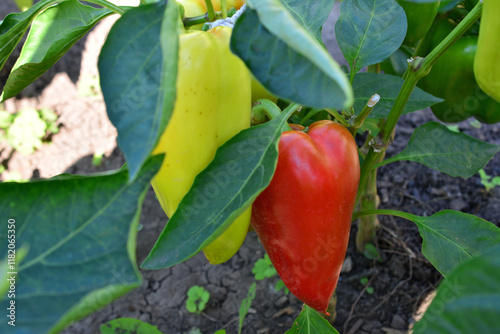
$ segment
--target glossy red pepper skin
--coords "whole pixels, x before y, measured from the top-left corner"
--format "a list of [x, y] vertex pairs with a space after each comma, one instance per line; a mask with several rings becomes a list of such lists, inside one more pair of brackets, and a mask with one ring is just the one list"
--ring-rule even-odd
[[330, 299], [336, 286], [348, 244], [351, 222], [360, 175], [360, 170], [357, 147], [351, 134], [345, 127], [330, 121], [318, 121], [311, 125], [307, 134], [300, 131], [287, 131], [282, 134], [279, 144], [279, 155], [276, 171], [270, 184], [258, 197], [254, 203], [251, 223], [277, 271], [287, 287], [296, 297], [317, 311], [325, 313]]

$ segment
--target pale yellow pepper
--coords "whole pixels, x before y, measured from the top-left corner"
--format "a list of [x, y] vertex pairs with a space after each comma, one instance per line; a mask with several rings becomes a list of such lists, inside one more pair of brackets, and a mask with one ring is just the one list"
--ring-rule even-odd
[[[160, 170], [151, 183], [164, 210], [169, 217], [173, 215], [182, 199], [192, 186], [194, 179], [212, 160], [218, 147], [242, 130], [250, 126], [251, 102], [251, 83], [250, 74], [242, 61], [230, 52], [229, 47], [231, 29], [227, 27], [217, 27], [206, 32], [194, 31], [180, 35], [177, 87], [177, 95], [173, 113], [166, 129], [152, 154], [166, 153], [165, 159]], [[225, 232], [203, 250], [210, 263], [218, 264], [226, 261], [236, 253], [242, 244], [247, 233], [251, 215], [250, 207], [227, 228]], [[221, 187], [220, 192], [224, 191], [223, 185], [215, 185]]]

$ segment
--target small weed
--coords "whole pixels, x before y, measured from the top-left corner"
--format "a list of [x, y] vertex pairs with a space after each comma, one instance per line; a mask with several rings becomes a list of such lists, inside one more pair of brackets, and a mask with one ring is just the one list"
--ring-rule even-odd
[[488, 192], [492, 190], [495, 186], [500, 186], [500, 177], [498, 176], [492, 177], [486, 174], [487, 173], [483, 170], [485, 169], [480, 169], [479, 172], [482, 184]]
[[0, 111], [0, 140], [5, 139], [12, 148], [24, 155], [32, 154], [35, 150], [41, 147], [44, 138], [59, 132], [59, 129], [56, 123], [58, 118], [57, 114], [51, 110], [46, 108], [39, 110], [31, 108], [27, 108], [21, 110], [16, 113], [12, 114], [6, 111]]
[[264, 258], [257, 260], [252, 270], [252, 272], [255, 276], [256, 281], [257, 280], [262, 280], [266, 278], [272, 277], [277, 274], [277, 273], [274, 267], [267, 254], [265, 254]]
[[365, 257], [371, 260], [375, 259], [376, 260], [381, 261], [381, 258], [379, 253], [376, 247], [372, 244], [369, 243], [365, 245], [365, 248], [363, 254]]
[[92, 160], [92, 165], [95, 167], [99, 167], [102, 163], [104, 156], [104, 152], [100, 151], [98, 151], [94, 153]]
[[254, 282], [250, 287], [247, 296], [242, 302], [240, 306], [239, 313], [239, 327], [238, 334], [242, 334], [241, 333], [243, 325], [243, 322], [250, 308], [251, 304], [254, 299], [256, 295], [256, 283]]
[[[367, 285], [369, 281], [368, 278], [364, 277], [363, 279], [362, 277], [360, 281], [362, 285]], [[374, 290], [373, 287], [369, 286], [366, 288], [366, 292], [369, 294], [373, 294]]]
[[188, 298], [186, 302], [186, 306], [187, 310], [191, 313], [195, 313], [200, 314], [205, 308], [210, 296], [209, 292], [202, 287], [198, 286], [192, 286], [187, 293]]

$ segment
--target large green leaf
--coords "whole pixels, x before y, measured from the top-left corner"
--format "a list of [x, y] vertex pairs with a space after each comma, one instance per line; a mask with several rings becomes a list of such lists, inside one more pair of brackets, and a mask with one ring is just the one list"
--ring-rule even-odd
[[295, 109], [290, 109], [271, 121], [242, 131], [235, 136], [218, 149], [214, 158], [207, 168], [196, 177], [190, 190], [185, 196], [159, 237], [150, 253], [141, 266], [146, 269], [159, 269], [175, 265], [189, 259], [224, 232], [231, 223], [244, 211], [249, 207], [258, 195], [262, 191], [269, 185], [275, 170], [278, 154], [278, 141], [288, 118]]
[[16, 95], [20, 92], [27, 86], [38, 78], [51, 67], [81, 38], [98, 22], [103, 18], [111, 14], [111, 11], [107, 9], [99, 9], [83, 5], [76, 1], [65, 1], [47, 9], [35, 18], [27, 38], [20, 55], [10, 74], [1, 96], [0, 101], [8, 99]]
[[[386, 118], [389, 114], [391, 109], [404, 82], [404, 79], [392, 75], [376, 73], [359, 73], [354, 77], [353, 86], [355, 99], [354, 106], [356, 114], [360, 113], [370, 98], [376, 93], [380, 95], [381, 99], [375, 106], [369, 116], [371, 118]], [[443, 101], [442, 99], [433, 96], [423, 91], [415, 86], [403, 111], [404, 115], [415, 111], [424, 109], [430, 106]]]
[[250, 7], [245, 12], [236, 22], [231, 41], [231, 48], [246, 64], [258, 80], [274, 94], [281, 97], [304, 105], [321, 108], [336, 108], [343, 109], [351, 106], [353, 99], [352, 89], [345, 75], [338, 64], [328, 53], [326, 49], [295, 19], [299, 13], [290, 14], [279, 0], [253, 0], [248, 2]]
[[297, 21], [301, 23], [305, 29], [321, 43], [322, 43], [321, 34], [322, 27], [334, 6], [334, 0], [283, 0], [282, 3], [289, 12], [295, 19]]
[[429, 217], [422, 217], [406, 213], [390, 210], [374, 210], [372, 214], [382, 214], [395, 215], [409, 220], [415, 223], [423, 240], [422, 249], [423, 255], [440, 271], [443, 276], [447, 277], [452, 270], [464, 262], [474, 257], [500, 242], [500, 229], [493, 224], [476, 216], [463, 213], [458, 211], [446, 210], [439, 212]]
[[117, 141], [127, 160], [131, 181], [135, 178], [140, 168], [155, 147], [169, 120], [175, 101], [178, 55], [178, 8], [175, 1], [169, 1], [166, 6], [164, 2], [156, 4], [146, 5], [128, 10], [115, 24], [111, 30], [101, 52], [98, 64], [100, 76], [100, 81], [109, 119], [117, 129], [118, 133]]
[[[93, 312], [141, 284], [141, 280], [135, 261], [135, 239], [142, 202], [150, 181], [161, 165], [162, 155], [148, 160], [134, 183], [128, 183], [127, 170], [87, 177], [66, 175], [47, 180], [24, 183], [0, 183], [0, 216], [15, 220], [16, 249], [27, 248], [28, 252], [23, 260], [8, 271], [17, 272], [15, 297], [16, 313], [16, 326], [12, 327], [5, 321], [0, 322], [0, 333], [45, 333], [52, 329], [55, 333], [71, 322]], [[0, 224], [0, 258], [4, 259], [7, 252], [7, 224]], [[5, 311], [11, 299], [2, 293], [0, 307]]]
[[500, 245], [497, 244], [483, 254], [461, 265], [451, 272], [447, 279], [442, 281], [432, 302], [421, 320], [414, 325], [413, 333], [440, 334], [472, 333], [491, 334], [497, 334], [499, 330], [500, 304]]
[[327, 320], [322, 317], [314, 310], [304, 304], [304, 306], [300, 314], [295, 321], [290, 330], [289, 330], [284, 334], [339, 334], [330, 324]]
[[493, 224], [476, 216], [456, 211], [449, 210], [445, 210], [428, 217], [416, 217], [413, 221], [419, 227], [419, 232], [423, 239], [422, 250], [423, 255], [446, 277], [457, 266], [500, 242], [500, 229]]
[[35, 17], [42, 11], [53, 4], [57, 3], [62, 0], [42, 0], [24, 12], [20, 13], [12, 13], [6, 16], [3, 21], [0, 22], [0, 69], [3, 67], [8, 58], [22, 38], [28, 28]]
[[500, 146], [480, 141], [463, 133], [458, 133], [448, 129], [445, 125], [435, 122], [428, 122], [415, 130], [412, 135], [408, 144], [404, 150], [395, 156], [387, 159], [375, 166], [378, 167], [396, 161], [406, 160], [418, 162], [434, 169], [455, 177], [462, 177], [467, 178], [473, 175], [483, 168], [494, 155], [500, 151]]
[[363, 67], [369, 65], [378, 63], [386, 59], [400, 47], [406, 34], [407, 28], [407, 21], [405, 13], [402, 7], [394, 0], [344, 0], [340, 7], [340, 16], [336, 24], [335, 29], [336, 37], [340, 48], [345, 58], [351, 66], [351, 73], [356, 73]]

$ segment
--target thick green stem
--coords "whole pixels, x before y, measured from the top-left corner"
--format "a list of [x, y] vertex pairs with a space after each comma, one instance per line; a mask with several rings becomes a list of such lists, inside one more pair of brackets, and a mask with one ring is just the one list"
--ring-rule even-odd
[[200, 24], [202, 24], [208, 22], [208, 17], [205, 13], [204, 15], [202, 15], [194, 17], [187, 17], [183, 19], [183, 23], [186, 28]]
[[108, 9], [112, 11], [117, 14], [122, 15], [127, 11], [123, 9], [122, 8], [111, 3], [105, 0], [85, 0], [88, 2], [96, 4]]
[[356, 201], [359, 201], [359, 197], [366, 185], [368, 178], [373, 167], [382, 157], [404, 108], [412, 92], [418, 81], [429, 73], [432, 67], [442, 54], [444, 54], [474, 23], [481, 15], [482, 3], [479, 1], [473, 9], [464, 19], [427, 57], [423, 58], [418, 57], [412, 60], [402, 88], [399, 93], [387, 119], [378, 137], [377, 146], [371, 148], [364, 161], [361, 170], [361, 176], [358, 194]]
[[216, 16], [215, 11], [212, 4], [211, 0], [205, 0], [209, 21], [212, 22], [215, 20]]
[[[356, 238], [356, 247], [359, 253], [364, 253], [366, 244], [373, 243], [376, 235], [376, 232], [379, 227], [379, 221], [377, 215], [370, 215], [359, 218], [359, 220]], [[361, 197], [361, 201], [360, 205], [362, 211], [369, 210], [374, 210], [378, 208], [380, 202], [379, 197], [377, 194], [377, 170], [375, 169], [371, 171], [367, 180], [367, 184]]]
[[227, 5], [226, 0], [221, 0], [221, 11], [222, 19], [228, 18], [227, 17]]

